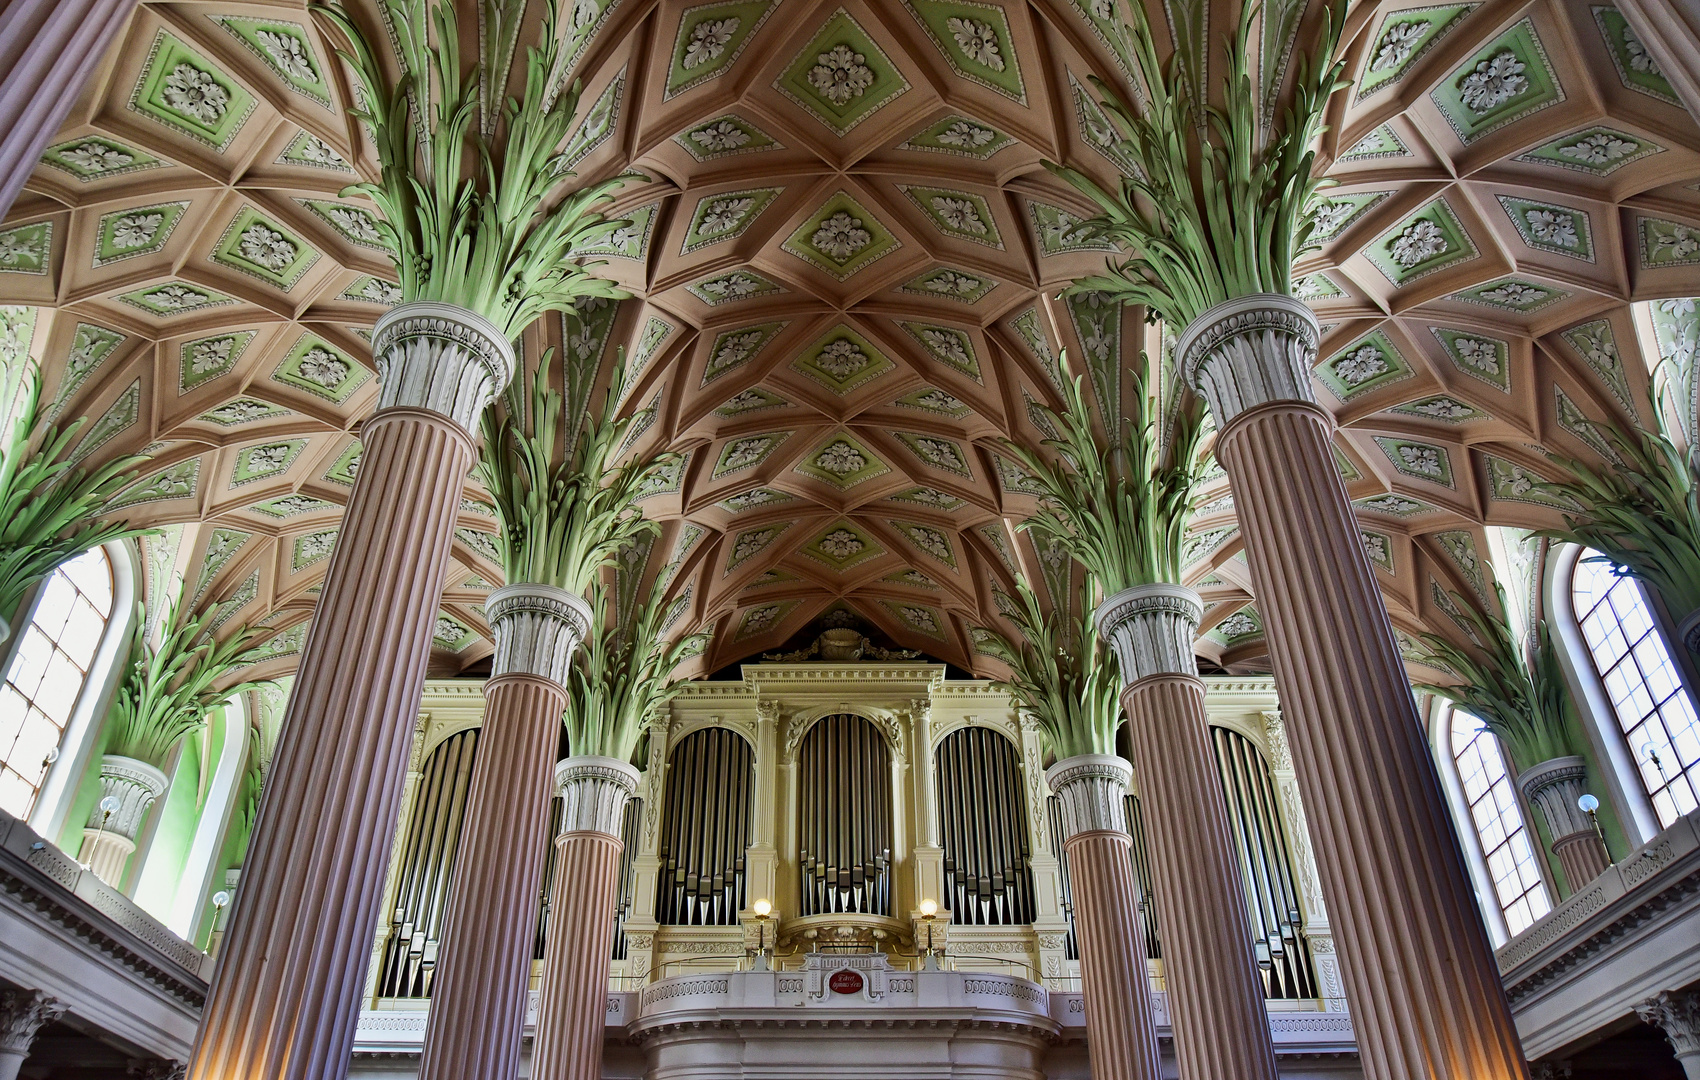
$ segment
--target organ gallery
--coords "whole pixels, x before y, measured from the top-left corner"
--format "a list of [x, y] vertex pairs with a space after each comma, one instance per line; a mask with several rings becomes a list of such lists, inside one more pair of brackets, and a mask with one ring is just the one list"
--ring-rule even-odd
[[1700, 476], [1700, 73], [1691, 14], [1660, 1], [1419, 4], [1411, 0], [715, 0], [637, 4], [617, 0], [9, 0], [0, 31], [0, 1080], [599, 1080], [853, 1078], [1700, 1080]]

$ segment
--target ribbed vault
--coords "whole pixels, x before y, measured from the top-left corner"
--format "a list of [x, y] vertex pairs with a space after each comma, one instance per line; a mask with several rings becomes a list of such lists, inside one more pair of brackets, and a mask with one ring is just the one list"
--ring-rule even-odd
[[[713, 629], [702, 671], [775, 647], [834, 607], [843, 606], [896, 642], [984, 673], [995, 670], [973, 642], [1018, 568], [1053, 587], [1059, 567], [1013, 528], [1032, 506], [997, 440], [1039, 441], [1033, 404], [1057, 405], [1062, 351], [1115, 417], [1118, 357], [1163, 344], [1137, 313], [1056, 294], [1074, 278], [1101, 269], [1107, 252], [1077, 229], [1089, 207], [1039, 164], [1057, 158], [1108, 181], [1116, 170], [1088, 77], [1126, 85], [1089, 0], [770, 0], [699, 4], [580, 0], [582, 108], [573, 146], [582, 177], [644, 173], [618, 195], [612, 228], [589, 251], [634, 297], [533, 328], [525, 351], [628, 356], [627, 407], [657, 406], [632, 448], [681, 450], [684, 464], [642, 502], [664, 531], [624, 577], [664, 575], [680, 604], [674, 630]], [[1349, 79], [1332, 112], [1323, 247], [1303, 260], [1300, 293], [1324, 323], [1318, 394], [1339, 416], [1338, 456], [1395, 621], [1403, 632], [1450, 627], [1444, 590], [1483, 591], [1484, 525], [1542, 526], [1557, 510], [1532, 482], [1558, 474], [1547, 453], [1599, 458], [1582, 418], [1645, 416], [1648, 365], [1633, 303], [1700, 292], [1700, 132], [1614, 7], [1545, 2], [1354, 5]], [[365, 205], [338, 192], [376, 167], [325, 26], [292, 0], [269, 4], [143, 4], [0, 229], [0, 295], [12, 341], [45, 360], [48, 396], [63, 416], [87, 415], [90, 457], [143, 450], [154, 460], [122, 504], [137, 522], [184, 526], [147, 545], [203, 598], [244, 599], [231, 624], [265, 618], [284, 630], [263, 659], [267, 672], [292, 666], [358, 465], [360, 420], [376, 398], [368, 331], [396, 293]], [[1262, 636], [1224, 476], [1205, 495], [1188, 576], [1209, 602], [1200, 654], [1236, 670], [1263, 664]], [[499, 580], [487, 508], [469, 485], [437, 632], [442, 669], [459, 670], [489, 654], [481, 600]], [[1266, 65], [1289, 61], [1272, 27]]]

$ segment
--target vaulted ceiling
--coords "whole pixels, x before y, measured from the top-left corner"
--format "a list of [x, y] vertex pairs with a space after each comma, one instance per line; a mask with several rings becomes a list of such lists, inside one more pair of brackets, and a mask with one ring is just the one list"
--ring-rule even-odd
[[[528, 334], [528, 346], [628, 356], [627, 407], [657, 407], [633, 448], [681, 450], [686, 460], [642, 501], [664, 530], [640, 562], [682, 600], [673, 628], [715, 631], [699, 672], [772, 649], [838, 606], [889, 638], [977, 671], [992, 671], [972, 640], [1019, 569], [1053, 583], [1060, 568], [1013, 528], [1033, 506], [997, 440], [1039, 441], [1034, 404], [1056, 405], [1064, 349], [1116, 415], [1116, 359], [1161, 340], [1135, 313], [1056, 293], [1073, 278], [1102, 269], [1107, 250], [1077, 228], [1089, 208], [1039, 164], [1060, 159], [1109, 182], [1119, 168], [1087, 78], [1125, 85], [1092, 0], [742, 0], [714, 3], [579, 0], [581, 109], [571, 151], [581, 177], [644, 173], [619, 193], [612, 228], [586, 251], [635, 298], [588, 309], [573, 332], [555, 318]], [[1341, 422], [1337, 456], [1400, 630], [1445, 626], [1446, 590], [1483, 592], [1484, 525], [1538, 526], [1557, 516], [1533, 481], [1557, 475], [1547, 453], [1599, 458], [1582, 418], [1646, 416], [1647, 364], [1632, 302], [1700, 293], [1700, 132], [1616, 9], [1584, 2], [1355, 5], [1348, 88], [1336, 99], [1323, 149], [1331, 178], [1321, 249], [1303, 259], [1299, 291], [1326, 327], [1316, 385]], [[80, 452], [95, 458], [142, 449], [152, 460], [120, 506], [138, 523], [182, 525], [148, 547], [202, 598], [244, 600], [234, 621], [267, 620], [285, 630], [260, 658], [274, 671], [293, 664], [359, 461], [358, 425], [377, 397], [368, 331], [398, 292], [367, 206], [338, 192], [376, 167], [370, 144], [345, 112], [351, 84], [322, 26], [295, 0], [143, 4], [0, 229], [0, 320], [44, 362], [55, 410], [91, 418]], [[1200, 655], [1235, 669], [1262, 664], [1262, 634], [1225, 476], [1204, 495], [1188, 576], [1210, 603]], [[490, 652], [480, 602], [499, 580], [487, 505], [468, 487], [436, 636], [441, 670], [462, 670]], [[1671, 310], [1660, 326], [1673, 341], [1693, 316]]]

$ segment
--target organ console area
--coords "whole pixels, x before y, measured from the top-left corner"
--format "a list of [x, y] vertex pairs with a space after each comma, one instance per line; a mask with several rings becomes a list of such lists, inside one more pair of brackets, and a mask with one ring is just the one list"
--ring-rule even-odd
[[[809, 662], [746, 663], [737, 679], [693, 682], [651, 719], [635, 759], [643, 778], [623, 820], [625, 859], [609, 973], [611, 991], [629, 991], [688, 975], [756, 969], [806, 972], [810, 954], [879, 956], [879, 970], [915, 970], [930, 945], [944, 969], [1013, 977], [1061, 994], [1079, 990], [1067, 861], [1061, 849], [1057, 809], [1043, 777], [1050, 759], [1036, 726], [1023, 722], [1006, 695], [986, 681], [950, 677], [945, 665], [904, 661]], [[1206, 679], [1216, 755], [1246, 890], [1252, 935], [1271, 1010], [1326, 1011], [1342, 1008], [1339, 967], [1320, 894], [1271, 679], [1225, 676]], [[368, 988], [368, 1010], [423, 1009], [430, 990], [482, 714], [477, 682], [447, 680], [427, 684]], [[1147, 894], [1141, 901], [1154, 990], [1163, 991], [1162, 914]], [[1136, 878], [1149, 883], [1135, 778], [1128, 809]], [[549, 901], [539, 902], [539, 957]]]

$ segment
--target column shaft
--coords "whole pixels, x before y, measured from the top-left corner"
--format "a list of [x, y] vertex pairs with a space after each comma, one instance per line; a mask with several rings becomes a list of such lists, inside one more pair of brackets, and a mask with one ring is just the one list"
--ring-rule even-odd
[[557, 857], [551, 915], [546, 938], [541, 1002], [530, 1072], [532, 1080], [597, 1080], [601, 1077], [609, 963], [614, 930], [613, 918], [622, 848], [619, 836], [603, 832], [580, 830], [561, 834], [556, 841]]
[[1147, 949], [1138, 907], [1139, 891], [1134, 872], [1125, 809], [1125, 793], [1132, 771], [1122, 758], [1105, 755], [1078, 755], [1055, 763], [1047, 772], [1048, 784], [1059, 800], [1073, 896], [1091, 1070], [1094, 1080], [1159, 1080], [1162, 1075], [1147, 963]]
[[486, 709], [433, 988], [433, 1005], [419, 1072], [422, 1080], [512, 1080], [517, 1077], [549, 828], [554, 768], [567, 694], [558, 683], [531, 674], [496, 675], [485, 686]]
[[1552, 845], [1552, 851], [1558, 858], [1573, 892], [1579, 891], [1589, 884], [1609, 867], [1611, 863], [1607, 850], [1597, 833], [1590, 829], [1556, 839]]
[[1122, 695], [1126, 709], [1166, 960], [1165, 970], [1179, 1071], [1185, 1080], [1274, 1080], [1277, 1074], [1261, 980], [1251, 942], [1246, 900], [1210, 739], [1203, 684], [1194, 674], [1160, 674], [1138, 679]]
[[1215, 449], [1231, 478], [1304, 800], [1314, 810], [1319, 866], [1346, 976], [1346, 986], [1366, 1077], [1376, 1080], [1500, 1080], [1527, 1076], [1518, 1040], [1380, 592], [1361, 544], [1355, 515], [1333, 462], [1330, 417], [1308, 401], [1277, 400], [1231, 415]]
[[1145, 939], [1137, 906], [1138, 888], [1133, 869], [1130, 838], [1125, 832], [1093, 831], [1070, 837], [1065, 843], [1072, 888], [1091, 1070], [1094, 1080], [1160, 1080], [1160, 1052], [1154, 1024]]
[[0, 218], [10, 210], [53, 136], [59, 131], [110, 44], [137, 6], [137, 0], [13, 0], [0, 14], [0, 112]]
[[461, 489], [474, 452], [466, 430], [438, 413], [399, 407], [376, 414], [364, 427], [362, 462], [297, 677], [244, 872], [244, 884], [206, 1007], [188, 1074], [198, 1080], [336, 1080], [347, 1074], [368, 948], [373, 935], [431, 640]]

